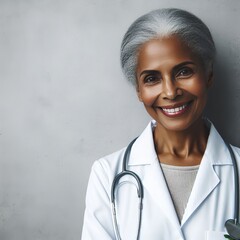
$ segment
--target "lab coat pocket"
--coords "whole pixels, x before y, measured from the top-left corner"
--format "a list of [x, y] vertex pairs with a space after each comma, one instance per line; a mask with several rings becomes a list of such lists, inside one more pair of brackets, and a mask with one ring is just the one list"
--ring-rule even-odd
[[216, 231], [206, 231], [206, 235], [205, 239], [208, 240], [225, 240], [227, 239], [223, 236], [228, 233], [224, 232]]

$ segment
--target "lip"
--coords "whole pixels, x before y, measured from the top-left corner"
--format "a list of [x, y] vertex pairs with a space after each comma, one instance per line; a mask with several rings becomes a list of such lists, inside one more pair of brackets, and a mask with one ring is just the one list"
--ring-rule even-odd
[[188, 102], [177, 103], [172, 105], [164, 106], [159, 107], [158, 109], [160, 109], [163, 114], [168, 117], [173, 118], [178, 117], [184, 114], [188, 111], [192, 104], [193, 100], [192, 100]]

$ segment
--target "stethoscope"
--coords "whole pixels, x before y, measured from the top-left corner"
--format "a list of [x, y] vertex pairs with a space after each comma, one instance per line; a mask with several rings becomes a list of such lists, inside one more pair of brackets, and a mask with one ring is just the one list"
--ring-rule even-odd
[[[137, 193], [139, 200], [138, 226], [137, 235], [136, 239], [139, 240], [141, 226], [142, 214], [143, 205], [142, 205], [144, 194], [143, 185], [141, 180], [139, 176], [135, 173], [127, 169], [127, 166], [132, 147], [137, 138], [135, 138], [127, 147], [124, 154], [122, 166], [122, 171], [116, 175], [112, 183], [111, 192], [111, 200], [113, 220], [114, 225], [114, 229], [117, 240], [121, 240], [121, 236], [119, 230], [117, 219], [115, 193], [117, 186], [121, 178], [127, 175], [133, 178], [137, 185]], [[240, 240], [240, 223], [238, 222], [239, 216], [239, 180], [238, 175], [237, 162], [234, 154], [232, 149], [226, 141], [225, 143], [230, 153], [230, 155], [232, 160], [234, 173], [235, 194], [234, 211], [234, 219], [229, 219], [225, 222], [225, 226], [228, 233], [231, 238], [235, 240]]]

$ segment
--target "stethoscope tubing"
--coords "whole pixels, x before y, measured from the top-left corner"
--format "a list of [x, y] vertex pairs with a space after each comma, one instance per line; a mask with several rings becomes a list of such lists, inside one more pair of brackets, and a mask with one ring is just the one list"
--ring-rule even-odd
[[122, 171], [116, 175], [112, 183], [111, 192], [111, 201], [114, 205], [115, 199], [115, 190], [117, 185], [119, 181], [123, 176], [128, 175], [132, 176], [136, 181], [138, 185], [138, 196], [139, 198], [143, 198], [143, 186], [140, 177], [135, 173], [129, 170], [127, 170], [127, 164], [130, 156], [131, 150], [132, 147], [137, 138], [133, 139], [135, 140], [132, 140], [126, 149], [124, 154], [122, 166]]
[[134, 139], [134, 140], [130, 142], [130, 143], [126, 149], [124, 154], [122, 166], [122, 171], [118, 174], [115, 177], [112, 183], [111, 192], [111, 201], [113, 217], [115, 234], [117, 238], [117, 240], [121, 240], [121, 236], [119, 230], [117, 221], [117, 217], [115, 201], [115, 190], [120, 179], [125, 176], [130, 176], [134, 178], [137, 184], [137, 193], [139, 200], [139, 206], [138, 223], [137, 240], [139, 239], [140, 235], [141, 226], [142, 218], [142, 213], [143, 205], [142, 207], [143, 197], [143, 192], [144, 194], [142, 182], [139, 176], [135, 173], [133, 171], [127, 170], [127, 164], [130, 156], [131, 150], [132, 147], [137, 138]]

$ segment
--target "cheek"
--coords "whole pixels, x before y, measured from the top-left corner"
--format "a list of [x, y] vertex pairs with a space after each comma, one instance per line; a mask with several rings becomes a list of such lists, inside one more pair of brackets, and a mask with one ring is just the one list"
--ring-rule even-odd
[[208, 91], [208, 90], [205, 80], [201, 78], [197, 79], [193, 79], [193, 80], [188, 82], [187, 85], [185, 85], [184, 89], [191, 94], [198, 98], [201, 98], [206, 96]]
[[144, 105], [149, 107], [153, 105], [154, 105], [154, 104], [157, 100], [159, 95], [159, 91], [158, 91], [154, 89], [152, 87], [150, 91], [150, 89], [148, 90], [149, 89], [140, 90], [140, 94], [141, 100], [144, 104]]
[[197, 85], [195, 89], [194, 88], [195, 94], [199, 99], [200, 101], [200, 99], [205, 100], [205, 99], [207, 95], [208, 90], [205, 85], [201, 85], [197, 87]]

